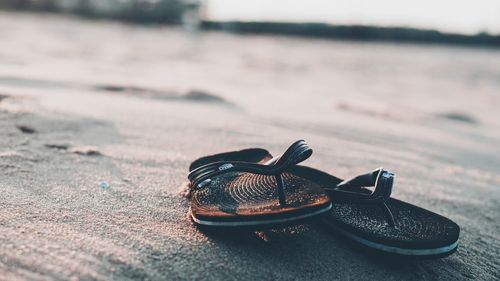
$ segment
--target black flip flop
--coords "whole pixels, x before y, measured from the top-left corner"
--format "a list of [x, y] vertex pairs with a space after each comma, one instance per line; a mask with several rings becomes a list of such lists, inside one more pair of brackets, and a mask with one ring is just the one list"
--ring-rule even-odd
[[328, 193], [313, 181], [294, 174], [290, 169], [311, 156], [312, 151], [304, 141], [297, 141], [289, 147], [282, 156], [274, 158], [265, 149], [252, 149], [218, 154], [201, 158], [191, 164], [189, 174], [191, 199], [190, 216], [197, 225], [219, 227], [262, 227], [293, 223], [314, 217], [329, 211], [332, 206]]
[[[393, 255], [420, 258], [437, 258], [449, 255], [457, 250], [460, 230], [458, 225], [449, 219], [435, 213], [413, 205], [390, 197], [392, 191], [395, 175], [381, 168], [348, 180], [343, 180], [323, 172], [311, 168], [298, 166], [293, 172], [306, 178], [314, 178], [316, 183], [328, 190], [334, 206], [322, 219], [325, 224], [340, 234], [371, 249]], [[373, 192], [367, 187], [374, 187]]]

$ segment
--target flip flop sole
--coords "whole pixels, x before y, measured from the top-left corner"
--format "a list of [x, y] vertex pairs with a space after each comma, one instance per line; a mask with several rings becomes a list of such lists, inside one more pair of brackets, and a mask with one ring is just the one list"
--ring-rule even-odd
[[[236, 171], [210, 178], [205, 185], [191, 193], [190, 215], [195, 224], [206, 226], [221, 227], [261, 227], [280, 224], [292, 224], [296, 222], [308, 220], [327, 212], [332, 208], [331, 200], [327, 192], [314, 182], [288, 171], [282, 173], [281, 178], [286, 199], [284, 203], [279, 200], [276, 177], [272, 176]], [[191, 164], [190, 171], [208, 163], [223, 161], [240, 161], [258, 163], [264, 163], [273, 158], [265, 149], [247, 149], [240, 151], [223, 153], [201, 158]]]
[[233, 175], [220, 176], [212, 180], [209, 186], [193, 194], [191, 202], [191, 212], [196, 220], [214, 226], [261, 225], [298, 220], [316, 216], [331, 209], [331, 200], [324, 190], [313, 182], [290, 173], [284, 173], [283, 177], [285, 185], [286, 201], [285, 205], [279, 204], [275, 180], [270, 176], [258, 175], [247, 173], [233, 173]]
[[395, 226], [390, 226], [380, 207], [371, 205], [355, 204], [335, 204], [331, 212], [324, 216], [323, 222], [333, 230], [338, 233], [365, 246], [378, 251], [404, 256], [408, 256], [420, 258], [435, 257], [443, 257], [452, 253], [457, 249], [459, 241], [459, 226], [449, 219], [424, 209], [396, 199], [390, 198], [386, 203], [392, 211], [395, 221]]
[[[460, 229], [458, 225], [449, 219], [427, 210], [390, 197], [386, 202], [394, 217], [395, 225], [391, 226], [383, 207], [379, 205], [356, 203], [337, 203], [335, 196], [331, 195], [333, 205], [332, 210], [322, 217], [322, 222], [336, 233], [364, 246], [377, 251], [401, 256], [421, 258], [443, 257], [454, 252], [458, 247]], [[312, 168], [301, 166], [296, 166], [290, 171], [325, 188], [337, 185], [344, 180]]]
[[400, 247], [392, 246], [368, 240], [351, 232], [346, 231], [341, 228], [335, 226], [335, 224], [332, 224], [327, 220], [322, 221], [329, 227], [338, 233], [345, 237], [363, 245], [374, 250], [396, 255], [414, 257], [424, 258], [437, 257], [445, 257], [455, 252], [458, 248], [459, 241], [458, 239], [454, 242], [444, 246], [434, 248], [430, 248], [416, 249]]
[[207, 226], [233, 227], [250, 226], [256, 226], [277, 225], [288, 224], [303, 221], [303, 220], [323, 214], [331, 210], [332, 205], [331, 203], [325, 207], [312, 212], [297, 215], [287, 216], [282, 218], [266, 219], [255, 220], [241, 221], [213, 221], [205, 219], [199, 219], [190, 211], [189, 213], [192, 220], [197, 224]]

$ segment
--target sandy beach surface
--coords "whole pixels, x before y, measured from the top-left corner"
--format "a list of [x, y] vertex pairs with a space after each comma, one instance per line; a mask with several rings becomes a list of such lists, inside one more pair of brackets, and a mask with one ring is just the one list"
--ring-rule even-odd
[[[496, 280], [500, 279], [500, 50], [455, 47], [330, 41], [280, 37], [242, 36], [219, 33], [204, 33], [195, 38], [173, 28], [145, 27], [51, 16], [0, 13], [0, 280], [143, 280], [423, 280], [454, 280], [463, 279]], [[440, 260], [412, 261], [386, 258], [365, 252], [316, 223], [269, 231], [222, 234], [204, 233], [196, 229], [187, 216], [189, 200], [181, 195], [190, 161], [204, 155], [250, 147], [263, 147], [278, 155], [294, 140], [305, 139], [316, 151], [307, 164], [345, 178], [382, 166], [398, 175], [394, 196], [449, 217], [461, 226], [460, 248], [454, 255]]]

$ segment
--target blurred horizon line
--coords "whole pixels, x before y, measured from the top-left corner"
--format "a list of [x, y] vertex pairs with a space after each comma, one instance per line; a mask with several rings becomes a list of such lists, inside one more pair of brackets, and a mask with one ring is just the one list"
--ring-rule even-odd
[[479, 32], [475, 34], [444, 32], [434, 29], [428, 29], [400, 26], [360, 25], [335, 24], [319, 22], [285, 22], [263, 21], [221, 21], [205, 20], [200, 23], [203, 30], [216, 30], [230, 32], [240, 34], [259, 34], [292, 36], [309, 38], [366, 41], [398, 42], [407, 43], [440, 44], [500, 48], [500, 34], [492, 34], [485, 32]]
[[439, 1], [429, 0], [412, 1], [384, 0], [371, 1], [361, 0], [275, 0], [271, 1], [265, 0], [240, 1], [226, 0], [204, 0], [207, 5], [209, 19], [216, 21], [278, 21], [303, 23], [314, 22], [327, 23], [337, 25], [361, 25], [393, 27], [407, 27], [419, 29], [434, 29], [446, 33], [475, 34], [483, 32], [500, 35], [500, 2], [496, 0], [486, 0], [466, 1], [444, 0]]
[[0, 10], [28, 12], [46, 12], [62, 14], [71, 14], [88, 18], [96, 18], [114, 20], [139, 24], [154, 24], [183, 25], [188, 31], [207, 30], [223, 31], [241, 34], [257, 34], [295, 36], [315, 38], [362, 41], [384, 41], [435, 44], [478, 46], [500, 48], [500, 34], [492, 34], [488, 32], [478, 32], [474, 34], [455, 32], [447, 32], [432, 28], [422, 28], [410, 26], [401, 26], [374, 24], [338, 24], [321, 21], [317, 22], [257, 20], [215, 20], [208, 16], [206, 8], [202, 0], [150, 0], [146, 1], [128, 0], [109, 0], [105, 1], [85, 0], [0, 0]]

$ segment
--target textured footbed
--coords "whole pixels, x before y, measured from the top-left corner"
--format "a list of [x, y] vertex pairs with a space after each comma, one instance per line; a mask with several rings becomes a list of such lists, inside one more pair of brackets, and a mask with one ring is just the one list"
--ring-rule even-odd
[[[390, 226], [381, 205], [342, 203], [335, 202], [334, 196], [332, 196], [333, 208], [322, 218], [326, 224], [369, 241], [379, 244], [407, 249], [430, 249], [444, 247], [454, 244], [458, 241], [460, 229], [458, 225], [449, 219], [437, 214], [405, 202], [392, 198], [385, 202], [394, 216], [395, 226]], [[326, 188], [335, 186], [344, 180], [328, 174], [308, 167], [296, 166], [293, 169], [293, 173], [310, 180], [314, 180], [317, 184]]]
[[384, 213], [381, 206], [370, 205], [334, 203], [332, 210], [323, 218], [326, 223], [354, 234], [369, 241], [385, 245], [407, 249], [430, 249], [444, 247], [451, 245], [458, 241], [460, 231], [458, 225], [452, 221], [444, 217], [429, 211], [401, 201], [391, 198], [386, 203], [394, 216], [395, 226], [390, 226]]
[[[281, 206], [278, 201], [277, 184], [274, 177], [249, 173], [232, 172], [212, 178], [210, 184], [192, 192], [191, 213], [197, 220], [213, 222], [232, 222], [277, 220], [303, 217], [308, 214], [313, 214], [326, 209], [331, 203], [328, 195], [318, 184], [291, 173], [283, 173], [284, 184], [284, 190], [286, 197], [286, 206]], [[190, 171], [205, 164], [217, 161], [241, 161], [263, 163], [273, 158], [267, 151], [260, 149], [249, 149], [240, 151], [225, 153], [200, 158], [191, 164]]]

